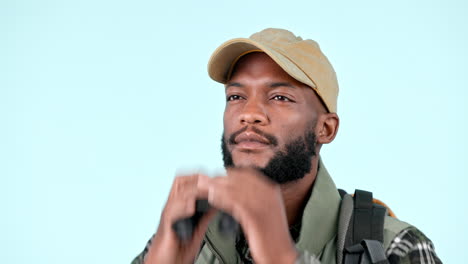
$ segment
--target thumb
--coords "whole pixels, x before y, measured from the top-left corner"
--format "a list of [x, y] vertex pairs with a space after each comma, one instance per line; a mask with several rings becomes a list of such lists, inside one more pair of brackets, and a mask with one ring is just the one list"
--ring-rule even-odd
[[196, 228], [193, 235], [193, 240], [196, 241], [201, 241], [207, 229], [210, 222], [216, 214], [217, 210], [211, 208], [206, 214], [202, 216], [199, 223]]

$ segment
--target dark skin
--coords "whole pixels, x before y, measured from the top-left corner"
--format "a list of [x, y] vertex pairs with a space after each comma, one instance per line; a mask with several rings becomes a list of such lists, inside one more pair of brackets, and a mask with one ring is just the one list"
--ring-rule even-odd
[[[310, 87], [297, 81], [289, 75], [264, 53], [253, 53], [243, 57], [237, 64], [232, 77], [225, 86], [227, 103], [224, 114], [224, 133], [225, 138], [242, 129], [247, 129], [237, 137], [234, 144], [227, 144], [236, 168], [228, 168], [226, 177], [208, 177], [201, 174], [177, 177], [174, 181], [170, 196], [161, 217], [160, 225], [148, 253], [145, 263], [192, 263], [197, 254], [209, 221], [214, 216], [214, 210], [208, 213], [202, 220], [190, 242], [185, 244], [179, 242], [170, 226], [177, 219], [193, 215], [195, 199], [208, 199], [213, 207], [230, 213], [241, 225], [256, 263], [294, 263], [298, 255], [287, 228], [300, 218], [306, 200], [310, 194], [311, 187], [317, 175], [318, 155], [312, 158], [311, 171], [299, 180], [281, 185], [274, 183], [252, 167], [264, 167], [275, 153], [284, 149], [285, 144], [304, 135], [305, 129], [311, 129], [311, 124], [316, 124], [313, 128], [317, 138], [316, 153], [319, 153], [321, 146], [334, 140], [338, 129], [339, 119], [335, 113], [328, 113], [318, 97]], [[252, 131], [253, 127], [273, 136], [279, 141], [275, 145]]]

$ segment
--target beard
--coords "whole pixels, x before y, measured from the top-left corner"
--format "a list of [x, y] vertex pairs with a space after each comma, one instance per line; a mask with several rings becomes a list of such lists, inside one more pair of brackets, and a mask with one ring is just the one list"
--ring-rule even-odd
[[[284, 149], [277, 151], [267, 164], [265, 167], [254, 167], [276, 183], [281, 184], [292, 182], [302, 179], [305, 175], [309, 173], [311, 169], [311, 161], [314, 156], [316, 156], [316, 136], [313, 130], [314, 125], [305, 130], [303, 137], [302, 135], [285, 144]], [[223, 158], [224, 168], [235, 167], [232, 156], [232, 154], [227, 147], [227, 144], [233, 144], [236, 136], [246, 130], [246, 128], [234, 133], [227, 139], [222, 136], [221, 143], [221, 147]], [[253, 131], [267, 138], [273, 146], [277, 145], [277, 139], [272, 135], [267, 134], [253, 127]]]

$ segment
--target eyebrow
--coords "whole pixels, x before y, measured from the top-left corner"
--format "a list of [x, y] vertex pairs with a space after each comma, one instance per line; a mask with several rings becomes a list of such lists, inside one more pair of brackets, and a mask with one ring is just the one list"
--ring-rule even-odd
[[272, 88], [283, 87], [293, 88], [295, 88], [297, 87], [288, 82], [273, 82], [272, 84], [271, 82], [269, 86]]
[[237, 82], [234, 82], [226, 84], [225, 89], [228, 89], [230, 87], [243, 87], [243, 85]]

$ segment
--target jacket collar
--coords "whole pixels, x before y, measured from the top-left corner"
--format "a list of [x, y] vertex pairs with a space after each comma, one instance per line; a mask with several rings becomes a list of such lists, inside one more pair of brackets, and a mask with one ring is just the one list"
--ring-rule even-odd
[[306, 250], [315, 255], [319, 256], [327, 243], [335, 237], [337, 230], [337, 224], [341, 199], [338, 191], [328, 172], [320, 159], [317, 174], [310, 197], [304, 209], [299, 240], [296, 245], [299, 249]]

